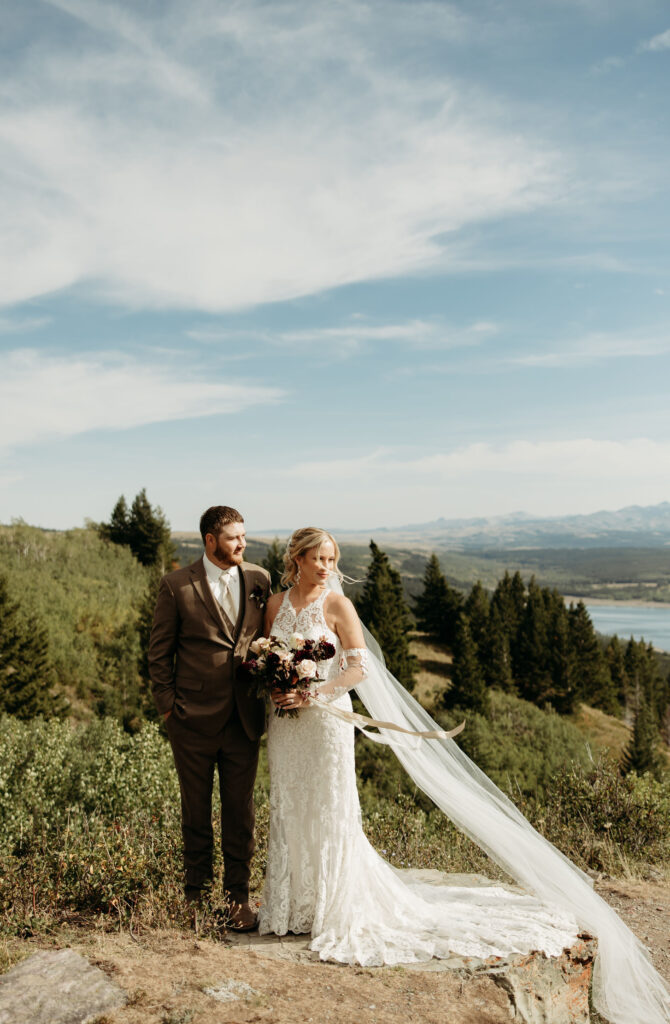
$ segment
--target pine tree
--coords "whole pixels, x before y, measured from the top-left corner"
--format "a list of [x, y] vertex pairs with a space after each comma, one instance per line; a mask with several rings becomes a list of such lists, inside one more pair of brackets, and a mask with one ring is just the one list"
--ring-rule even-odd
[[628, 699], [629, 687], [624, 658], [624, 652], [618, 636], [612, 636], [605, 647], [604, 654], [612, 681], [612, 685], [617, 704], [616, 714], [620, 714]]
[[492, 603], [489, 619], [488, 635], [485, 647], [485, 655], [483, 659], [483, 666], [487, 685], [497, 688], [509, 693], [516, 693], [516, 687], [512, 672], [512, 663], [509, 637], [505, 629], [499, 608]]
[[485, 716], [490, 714], [490, 696], [485, 682], [483, 670], [479, 661], [477, 647], [472, 636], [467, 616], [461, 612], [458, 624], [454, 652], [451, 687], [445, 692], [444, 701], [446, 707], [457, 707], [474, 711]]
[[525, 609], [526, 597], [526, 589], [521, 576], [518, 570], [512, 577], [507, 570], [504, 577], [500, 580], [491, 597], [491, 611], [497, 610], [504, 631], [508, 639], [509, 644], [513, 679], [517, 674], [518, 636]]
[[665, 681], [660, 673], [659, 664], [651, 644], [647, 644], [644, 640], [635, 641], [632, 637], [627, 645], [624, 661], [631, 691], [636, 694], [641, 692], [647, 703], [657, 725], [660, 725], [664, 715], [667, 702]]
[[48, 638], [45, 628], [35, 619], [27, 621], [21, 616], [19, 606], [10, 599], [6, 578], [0, 575], [0, 712], [6, 712], [22, 719], [29, 719], [39, 715], [58, 716], [64, 712], [64, 698], [52, 694], [54, 675], [50, 660]]
[[616, 714], [618, 709], [616, 694], [609, 668], [586, 607], [582, 600], [575, 605], [571, 604], [568, 612], [571, 645], [576, 659], [576, 669], [579, 681], [579, 697], [588, 704], [599, 708], [609, 714]]
[[427, 563], [423, 579], [423, 592], [414, 601], [414, 609], [418, 628], [426, 632], [439, 641], [452, 646], [455, 638], [457, 621], [462, 604], [462, 595], [449, 585], [441, 570], [437, 555], [433, 553]]
[[550, 591], [543, 591], [547, 616], [547, 641], [548, 647], [546, 652], [548, 671], [551, 681], [551, 690], [546, 696], [549, 703], [561, 714], [568, 714], [573, 711], [578, 697], [578, 682], [577, 661], [570, 633], [569, 617], [563, 597], [556, 590]]
[[100, 534], [106, 539], [113, 543], [121, 545], [130, 545], [130, 528], [128, 507], [124, 496], [122, 494], [117, 501], [112, 512], [109, 523], [100, 525]]
[[484, 650], [487, 640], [489, 623], [490, 605], [489, 596], [479, 579], [473, 586], [465, 602], [464, 611], [467, 616], [472, 637], [480, 652]]
[[412, 625], [409, 610], [403, 596], [400, 574], [390, 565], [387, 555], [371, 540], [370, 547], [372, 557], [367, 573], [362, 593], [355, 603], [360, 617], [382, 648], [388, 669], [409, 691], [413, 690], [416, 659], [410, 654], [408, 632]]
[[529, 582], [527, 598], [522, 619], [519, 628], [515, 661], [515, 676], [521, 697], [534, 703], [541, 705], [549, 699], [553, 691], [554, 685], [548, 667], [548, 620], [545, 596], [533, 577]]
[[624, 753], [622, 764], [623, 772], [628, 773], [634, 771], [638, 774], [649, 772], [658, 777], [661, 773], [662, 759], [658, 747], [659, 736], [653, 712], [641, 691], [638, 696], [638, 702], [631, 739]]
[[129, 511], [124, 496], [119, 498], [113, 510], [110, 522], [100, 524], [99, 530], [100, 536], [114, 543], [128, 546], [140, 563], [146, 566], [157, 566], [163, 574], [170, 568], [175, 551], [171, 536], [169, 524], [160, 506], [152, 507], [143, 488], [136, 496]]
[[273, 593], [277, 593], [282, 589], [281, 584], [281, 577], [284, 571], [284, 561], [283, 559], [284, 547], [276, 536], [275, 536], [260, 564], [270, 573], [271, 581], [271, 589]]
[[165, 572], [174, 554], [169, 525], [163, 512], [158, 506], [152, 507], [143, 488], [135, 498], [130, 509], [129, 522], [129, 541], [131, 549], [140, 563], [146, 566], [157, 565]]

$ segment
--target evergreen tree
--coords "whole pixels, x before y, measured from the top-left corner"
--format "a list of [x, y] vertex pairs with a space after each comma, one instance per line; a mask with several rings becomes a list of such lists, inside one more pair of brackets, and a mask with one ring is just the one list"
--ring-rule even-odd
[[618, 636], [612, 636], [605, 647], [604, 654], [612, 682], [612, 686], [617, 704], [616, 714], [620, 714], [622, 709], [627, 703], [629, 689], [624, 657], [624, 652]]
[[527, 599], [517, 638], [515, 663], [515, 676], [521, 697], [539, 705], [545, 703], [553, 693], [554, 685], [548, 666], [548, 620], [545, 596], [533, 577], [529, 582]]
[[113, 543], [128, 546], [141, 564], [147, 566], [157, 566], [162, 573], [168, 571], [175, 553], [169, 525], [163, 512], [159, 506], [152, 507], [143, 488], [135, 498], [129, 512], [123, 494], [118, 500], [113, 510], [109, 523], [102, 523], [99, 527], [100, 536]]
[[362, 593], [355, 603], [360, 617], [382, 648], [389, 671], [409, 690], [413, 690], [416, 659], [410, 654], [408, 632], [412, 625], [409, 610], [403, 596], [400, 574], [390, 565], [387, 555], [371, 540], [370, 547], [372, 557], [367, 573]]
[[498, 605], [492, 603], [489, 621], [488, 636], [486, 642], [483, 663], [484, 672], [487, 685], [495, 687], [509, 693], [516, 693], [516, 688], [512, 672], [511, 650], [509, 637], [504, 625]]
[[54, 716], [62, 714], [64, 710], [64, 700], [51, 693], [54, 683], [54, 675], [49, 655], [48, 637], [45, 628], [34, 618], [28, 621], [21, 617], [19, 606], [10, 599], [6, 578], [0, 575], [0, 712], [6, 712], [22, 719], [29, 719], [39, 715]]
[[578, 682], [577, 661], [570, 634], [569, 618], [563, 597], [558, 591], [545, 589], [543, 593], [547, 617], [547, 650], [546, 654], [548, 670], [551, 681], [551, 690], [546, 696], [549, 703], [561, 714], [570, 714], [574, 709], [578, 695]]
[[579, 697], [588, 704], [599, 708], [609, 714], [616, 714], [618, 709], [616, 694], [609, 668], [584, 602], [580, 601], [575, 605], [571, 604], [568, 614], [571, 646], [574, 652], [579, 683]]
[[130, 546], [130, 532], [129, 513], [125, 497], [122, 494], [117, 501], [112, 512], [109, 523], [100, 525], [100, 534], [106, 539], [115, 544]]
[[174, 552], [169, 525], [161, 507], [152, 507], [143, 488], [135, 498], [132, 504], [129, 517], [129, 542], [131, 549], [140, 563], [146, 566], [157, 565], [164, 573], [170, 565]]
[[473, 586], [465, 602], [464, 611], [467, 616], [472, 637], [479, 651], [483, 652], [487, 642], [489, 622], [490, 604], [488, 594], [479, 579]]
[[656, 724], [660, 725], [664, 715], [667, 702], [665, 681], [661, 675], [658, 662], [651, 644], [647, 644], [644, 640], [636, 641], [631, 637], [626, 649], [624, 660], [631, 692], [637, 694], [642, 693], [654, 718]]
[[455, 638], [457, 621], [462, 604], [462, 597], [459, 591], [449, 586], [441, 570], [437, 555], [433, 553], [427, 563], [423, 579], [423, 592], [414, 601], [414, 609], [418, 628], [426, 632], [439, 641], [452, 646]]
[[517, 674], [518, 648], [518, 639], [520, 626], [523, 619], [526, 599], [526, 589], [521, 576], [518, 570], [512, 577], [507, 570], [504, 577], [500, 580], [491, 597], [491, 611], [497, 611], [503, 629], [508, 639], [509, 644], [513, 679]]
[[444, 699], [445, 706], [461, 708], [474, 711], [487, 717], [490, 712], [490, 696], [485, 682], [483, 670], [479, 661], [477, 647], [472, 636], [467, 616], [461, 612], [458, 624], [454, 652], [451, 687], [445, 692]]
[[640, 775], [646, 772], [650, 772], [658, 778], [662, 768], [662, 759], [658, 746], [659, 737], [653, 712], [641, 691], [638, 695], [638, 704], [631, 739], [624, 753], [622, 764], [623, 771], [627, 773], [634, 771]]
[[284, 571], [284, 562], [283, 557], [284, 551], [284, 547], [276, 536], [275, 537], [260, 564], [270, 573], [271, 581], [271, 589], [273, 593], [277, 593], [282, 589], [281, 584], [281, 577]]

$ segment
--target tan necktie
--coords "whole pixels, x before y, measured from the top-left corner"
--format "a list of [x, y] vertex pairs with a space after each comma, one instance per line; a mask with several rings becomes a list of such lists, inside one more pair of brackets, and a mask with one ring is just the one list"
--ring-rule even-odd
[[234, 627], [237, 617], [230, 586], [230, 574], [224, 571], [220, 575], [219, 579], [221, 588], [221, 596], [220, 600], [221, 606], [225, 614]]

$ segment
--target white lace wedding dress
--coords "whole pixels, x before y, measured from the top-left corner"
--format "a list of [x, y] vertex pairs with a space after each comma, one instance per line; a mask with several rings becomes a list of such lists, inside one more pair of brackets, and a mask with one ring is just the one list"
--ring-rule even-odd
[[[310, 946], [322, 959], [366, 966], [418, 962], [454, 954], [483, 958], [539, 949], [552, 957], [573, 943], [579, 928], [570, 913], [543, 904], [538, 898], [497, 885], [473, 887], [435, 885], [413, 879], [410, 872], [398, 871], [377, 854], [363, 833], [356, 783], [353, 726], [328, 714], [323, 708], [312, 706], [302, 709], [297, 717], [270, 716], [268, 750], [271, 787], [268, 863], [259, 923], [260, 934], [312, 933]], [[349, 663], [362, 661], [363, 651], [345, 651], [325, 621], [323, 605], [328, 592], [296, 614], [286, 591], [271, 632], [285, 638], [296, 632], [309, 639], [327, 638], [335, 647], [335, 657], [320, 665], [330, 681]], [[351, 699], [346, 692], [335, 699], [335, 705], [351, 711]]]

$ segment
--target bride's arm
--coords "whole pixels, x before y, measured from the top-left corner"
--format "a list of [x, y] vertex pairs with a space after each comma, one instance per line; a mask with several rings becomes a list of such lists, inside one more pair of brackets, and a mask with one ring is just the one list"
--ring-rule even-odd
[[357, 686], [366, 677], [368, 656], [360, 622], [353, 603], [342, 595], [333, 593], [328, 598], [328, 607], [324, 611], [343, 648], [340, 666], [341, 672], [326, 683], [318, 685], [318, 695], [329, 700], [334, 699]]
[[266, 605], [264, 621], [264, 634], [265, 638], [270, 636], [273, 623], [283, 599], [283, 592], [275, 594], [271, 594]]

